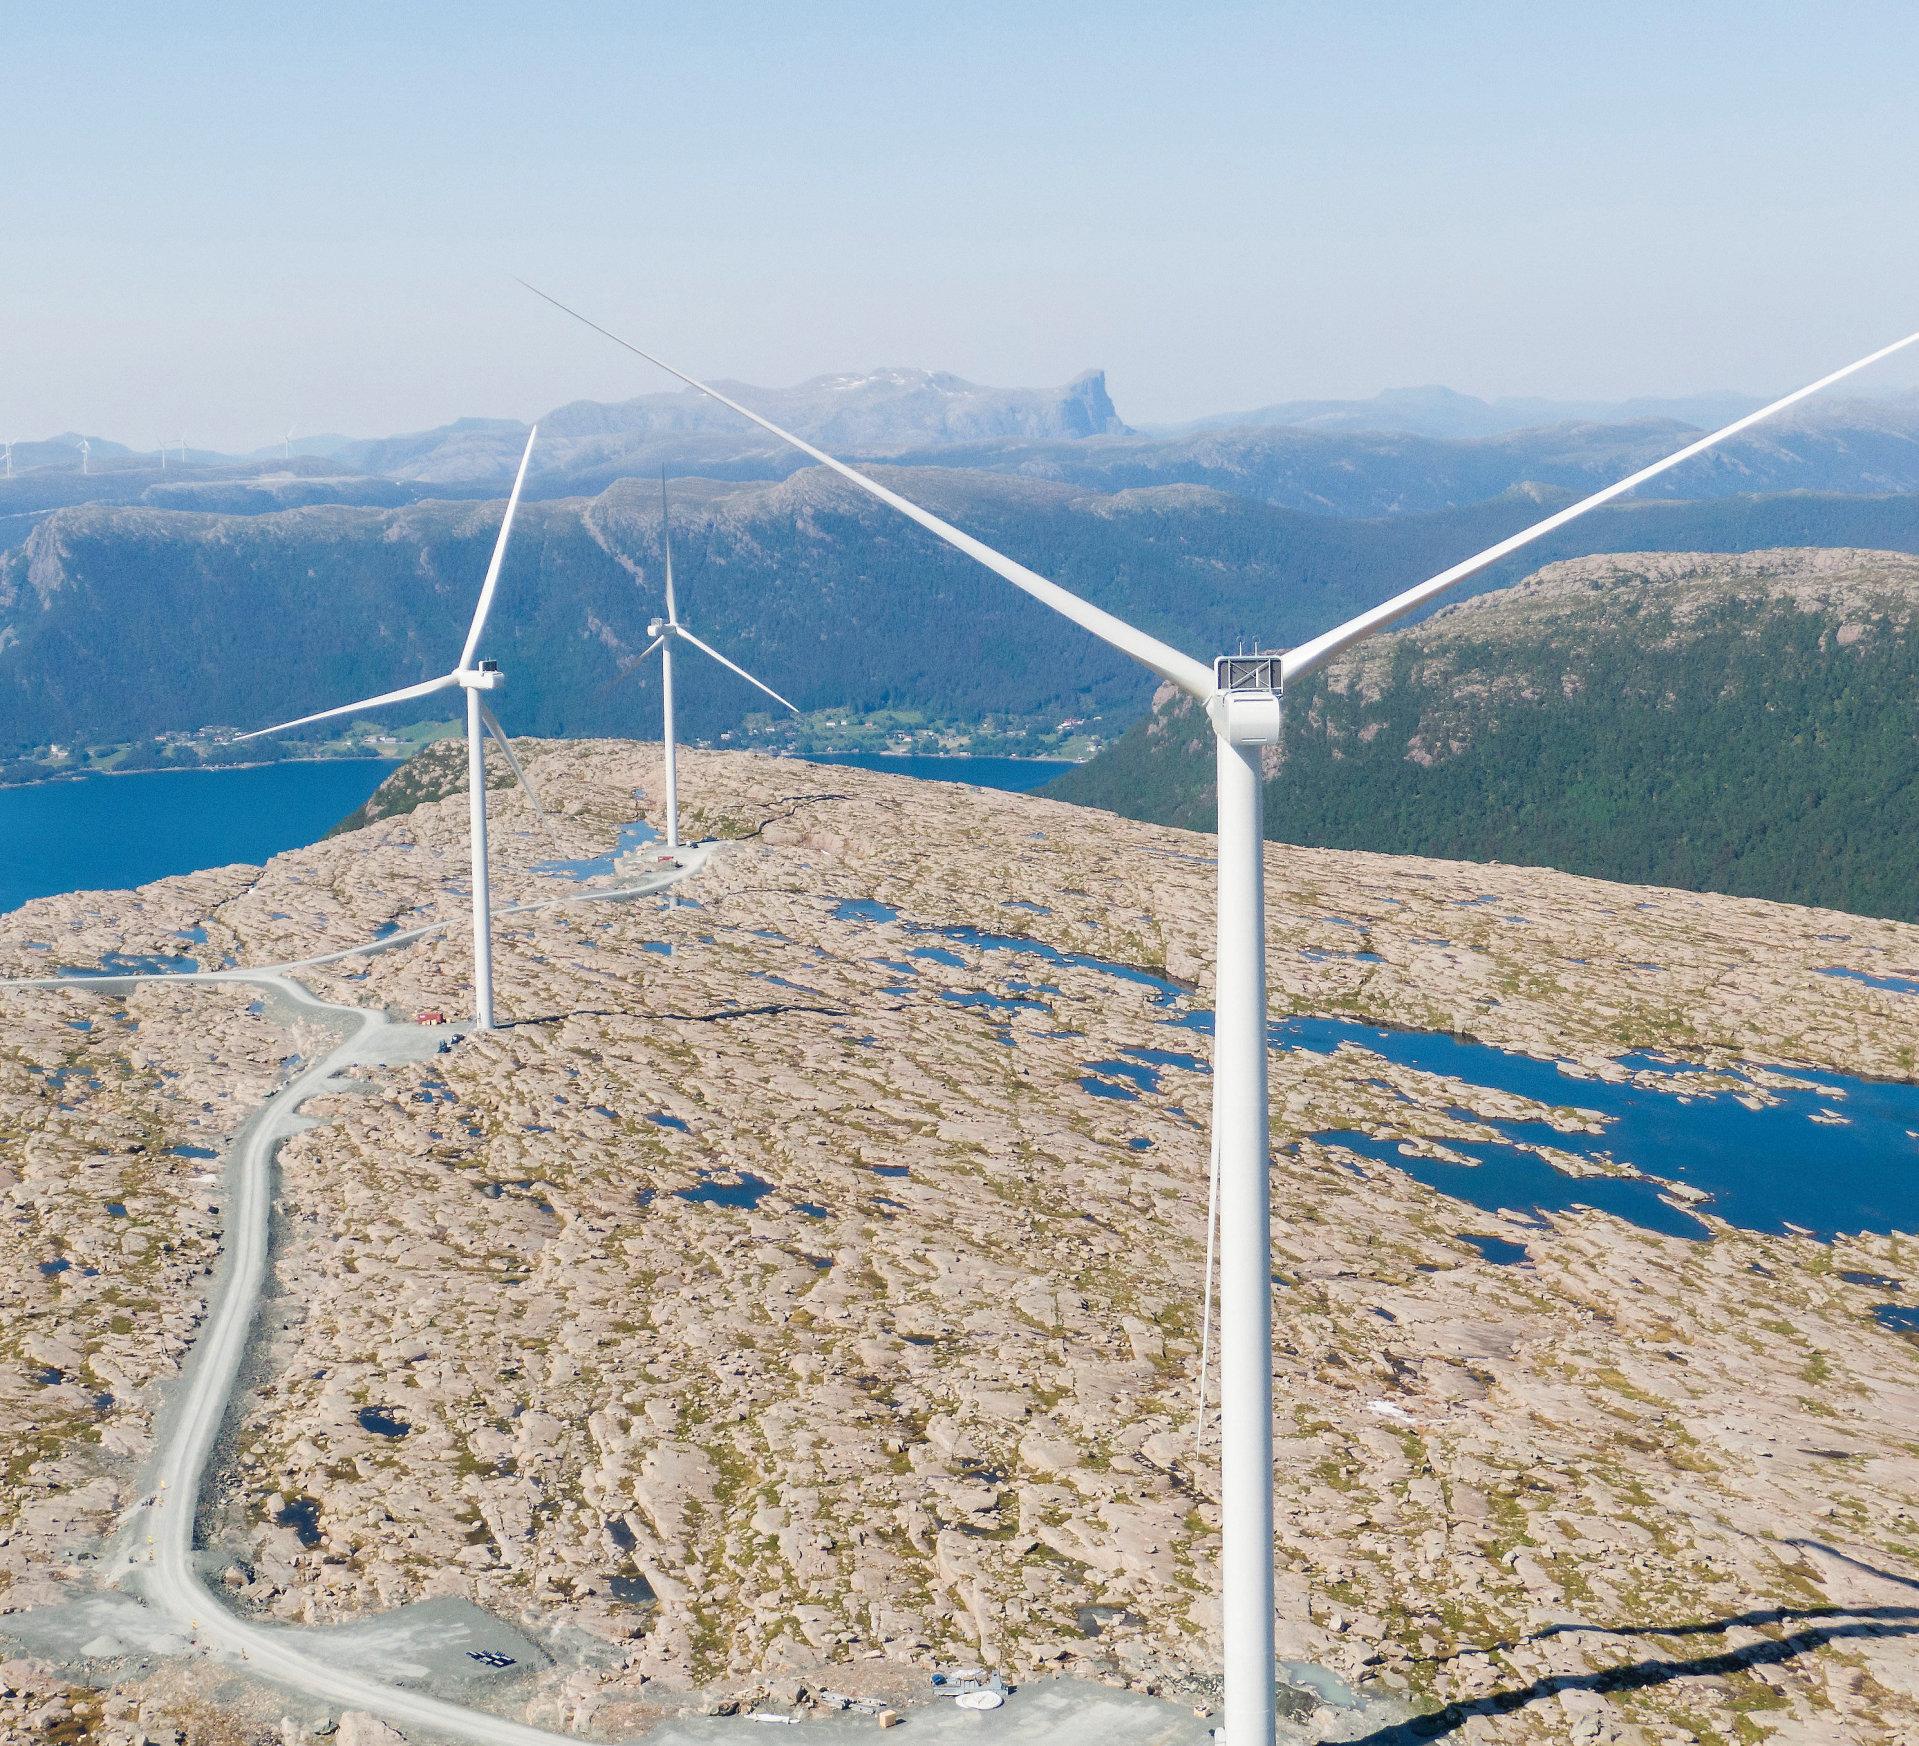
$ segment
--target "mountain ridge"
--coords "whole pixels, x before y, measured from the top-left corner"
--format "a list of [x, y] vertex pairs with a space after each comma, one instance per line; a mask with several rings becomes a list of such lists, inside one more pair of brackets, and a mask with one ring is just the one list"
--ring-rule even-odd
[[[1919, 834], [1919, 559], [1907, 551], [1784, 548], [1737, 554], [1613, 554], [1556, 563], [1501, 593], [1478, 596], [1349, 653], [1289, 693], [1285, 742], [1268, 764], [1268, 834], [1289, 843], [1546, 866], [1613, 879], [1774, 898], [1902, 919], [1919, 917], [1909, 846]], [[1047, 793], [1145, 819], [1204, 828], [1212, 818], [1210, 735], [1194, 712], [1162, 697], [1154, 713], [1090, 763], [1059, 778]]]

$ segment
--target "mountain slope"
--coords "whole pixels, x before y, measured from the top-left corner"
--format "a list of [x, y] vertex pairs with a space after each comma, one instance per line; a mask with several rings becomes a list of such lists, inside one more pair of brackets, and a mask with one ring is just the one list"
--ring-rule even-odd
[[[1779, 898], [1904, 919], [1919, 916], [1913, 845], [1919, 833], [1919, 562], [1901, 553], [1781, 550], [1741, 556], [1598, 557], [1559, 564], [1498, 595], [1483, 596], [1365, 647], [1288, 696], [1286, 744], [1268, 782], [1267, 832], [1282, 841], [1551, 866], [1625, 880]], [[1169, 703], [1092, 763], [1052, 784], [1049, 793], [1138, 817], [1205, 827], [1212, 818], [1210, 737], [1194, 710]]]
[[[0, 554], [0, 751], [64, 742], [113, 743], [216, 724], [255, 726], [443, 672], [457, 650], [497, 526], [498, 504], [424, 502], [388, 509], [327, 505], [253, 516], [81, 507], [48, 515], [17, 550]], [[684, 612], [698, 631], [808, 710], [915, 708], [938, 720], [976, 722], [991, 714], [1034, 728], [1104, 716], [1113, 732], [1145, 710], [1149, 693], [1131, 664], [820, 469], [773, 485], [684, 481], [674, 489], [674, 537]], [[1202, 657], [1243, 640], [1293, 642], [1531, 521], [1555, 496], [1518, 495], [1448, 513], [1360, 522], [1313, 516], [1190, 486], [1102, 494], [1056, 484], [947, 470], [881, 471], [904, 490], [1001, 549]], [[650, 664], [613, 687], [646, 645], [646, 624], [660, 606], [658, 488], [630, 480], [593, 498], [523, 505], [488, 644], [510, 676], [501, 711], [515, 732], [547, 735], [636, 732], [658, 720], [657, 673]], [[1919, 498], [1792, 497], [1610, 507], [1574, 525], [1542, 557], [1603, 550], [1742, 550], [1790, 542], [1919, 550]], [[711, 737], [765, 707], [759, 694], [705, 662], [689, 670], [682, 701], [688, 733]], [[444, 699], [417, 704], [410, 719], [444, 719]]]

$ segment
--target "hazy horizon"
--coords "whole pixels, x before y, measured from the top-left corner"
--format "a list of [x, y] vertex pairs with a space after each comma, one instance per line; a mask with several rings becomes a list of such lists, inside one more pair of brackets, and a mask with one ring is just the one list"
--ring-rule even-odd
[[[145, 449], [166, 438], [242, 453], [304, 431], [380, 437], [477, 415], [526, 419], [574, 399], [624, 400], [671, 384], [531, 299], [510, 277], [521, 273], [693, 370], [772, 386], [885, 363], [940, 369], [991, 386], [1051, 386], [1099, 366], [1128, 422], [1155, 426], [1296, 399], [1365, 399], [1383, 389], [1435, 383], [1483, 397], [1606, 400], [1780, 391], [1919, 325], [1919, 225], [1898, 154], [1919, 15], [1888, 5], [1759, 4], [1728, 24], [1634, 0], [1604, 18], [1471, 0], [1450, 8], [1060, 6], [1040, 15], [994, 1], [921, 16], [843, 2], [804, 16], [732, 3], [681, 15], [563, 3], [533, 16], [483, 2], [450, 19], [349, 4], [318, 15], [120, 8], [16, 19], [11, 231], [26, 243], [0, 291], [8, 338], [0, 433], [24, 439], [80, 430]], [[1919, 380], [1911, 367], [1856, 384], [1867, 395]]]

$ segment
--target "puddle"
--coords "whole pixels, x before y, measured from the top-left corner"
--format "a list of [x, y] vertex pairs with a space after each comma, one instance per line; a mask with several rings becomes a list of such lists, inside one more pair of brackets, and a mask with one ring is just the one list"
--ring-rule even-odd
[[1872, 1313], [1881, 1326], [1893, 1331], [1908, 1335], [1919, 1336], [1919, 1307], [1893, 1304], [1875, 1305]]
[[817, 1220], [825, 1220], [829, 1215], [827, 1209], [815, 1203], [807, 1202], [796, 1203], [795, 1210], [809, 1218]]
[[200, 967], [198, 961], [189, 957], [161, 953], [135, 954], [110, 952], [103, 954], [98, 964], [90, 966], [56, 965], [55, 975], [64, 978], [80, 978], [101, 976], [197, 973]]
[[406, 1436], [412, 1428], [410, 1424], [399, 1419], [385, 1409], [373, 1407], [363, 1407], [356, 1415], [358, 1422], [363, 1429], [385, 1438], [396, 1439]]
[[[1158, 1093], [1161, 1077], [1158, 1067], [1138, 1061], [1110, 1058], [1085, 1063], [1088, 1073], [1102, 1076], [1106, 1080], [1122, 1080], [1134, 1087], [1136, 1092]], [[1082, 1086], [1093, 1089], [1083, 1078]], [[1103, 1095], [1095, 1090], [1094, 1095]]]
[[656, 1604], [657, 1597], [650, 1584], [642, 1575], [632, 1574], [615, 1576], [609, 1579], [608, 1588], [613, 1598], [626, 1604], [637, 1606], [651, 1606]]
[[168, 1149], [169, 1155], [188, 1159], [213, 1160], [218, 1157], [217, 1150], [193, 1145], [179, 1145]]
[[1496, 1236], [1461, 1232], [1456, 1234], [1459, 1240], [1474, 1248], [1485, 1261], [1498, 1266], [1516, 1265], [1528, 1262], [1529, 1256], [1525, 1245]]
[[1045, 1010], [1045, 1002], [1030, 997], [1015, 995], [1004, 996], [985, 991], [957, 992], [941, 991], [938, 997], [941, 1001], [962, 1008], [1012, 1011], [1024, 1009], [1033, 1010]]
[[1108, 1627], [1140, 1625], [1145, 1622], [1140, 1616], [1122, 1607], [1098, 1605], [1078, 1607], [1075, 1614], [1076, 1624], [1082, 1635], [1088, 1638], [1098, 1638]]
[[831, 913], [832, 919], [844, 921], [853, 920], [880, 922], [890, 922], [897, 919], [898, 911], [892, 907], [873, 899], [845, 899], [838, 902]]
[[738, 1181], [730, 1183], [704, 1178], [696, 1187], [674, 1191], [676, 1197], [697, 1204], [713, 1204], [752, 1210], [772, 1189], [772, 1184], [750, 1172], [740, 1172]]
[[1848, 968], [1838, 967], [1824, 967], [1817, 972], [1822, 975], [1846, 979], [1879, 989], [1910, 994], [1919, 994], [1919, 978], [1896, 975], [1876, 975]]
[[300, 1496], [289, 1500], [273, 1517], [276, 1524], [292, 1528], [302, 1546], [310, 1549], [319, 1546], [322, 1538], [319, 1527], [319, 1504], [309, 1497]]
[[647, 1115], [645, 1119], [661, 1127], [684, 1133], [690, 1133], [690, 1128], [687, 1122], [677, 1116], [663, 1112], [654, 1112]]
[[557, 859], [536, 863], [533, 870], [537, 873], [572, 879], [577, 882], [617, 873], [617, 861], [628, 854], [662, 840], [661, 833], [643, 820], [637, 820], [620, 827], [614, 846], [603, 855], [573, 859]]

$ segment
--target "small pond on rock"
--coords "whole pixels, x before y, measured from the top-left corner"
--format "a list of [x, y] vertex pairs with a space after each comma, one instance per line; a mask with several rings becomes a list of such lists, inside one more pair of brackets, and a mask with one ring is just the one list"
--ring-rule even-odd
[[1601, 1134], [1564, 1133], [1544, 1123], [1471, 1115], [1503, 1136], [1501, 1142], [1445, 1141], [1450, 1149], [1479, 1160], [1476, 1167], [1405, 1155], [1396, 1142], [1338, 1130], [1315, 1136], [1394, 1167], [1486, 1210], [1562, 1210], [1577, 1204], [1598, 1207], [1644, 1227], [1702, 1238], [1709, 1227], [1660, 1195], [1658, 1183], [1614, 1176], [1575, 1177], [1555, 1168], [1528, 1147], [1547, 1146], [1599, 1164], [1620, 1163], [1707, 1194], [1710, 1211], [1735, 1226], [1772, 1233], [1919, 1230], [1919, 1087], [1799, 1068], [1778, 1069], [1796, 1084], [1764, 1087], [1739, 1072], [1713, 1074], [1653, 1057], [1628, 1060], [1659, 1075], [1658, 1087], [1591, 1078], [1553, 1062], [1437, 1033], [1391, 1031], [1340, 1019], [1298, 1016], [1272, 1027], [1278, 1048], [1328, 1054], [1343, 1044], [1355, 1045], [1402, 1066], [1524, 1096], [1551, 1107], [1576, 1107], [1601, 1117]]

